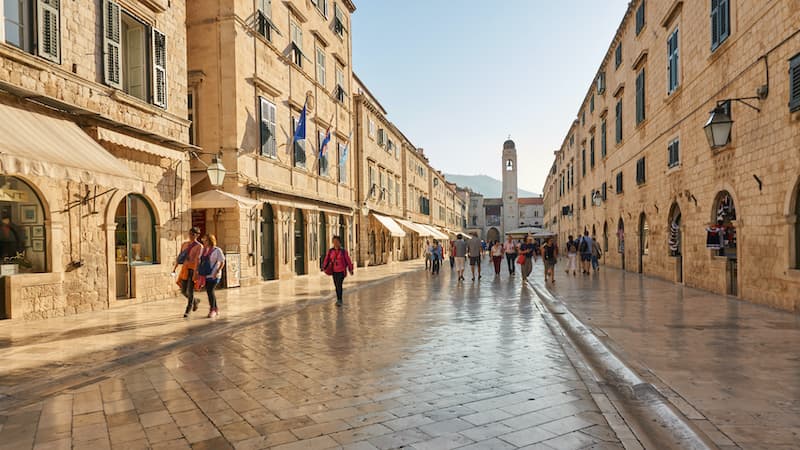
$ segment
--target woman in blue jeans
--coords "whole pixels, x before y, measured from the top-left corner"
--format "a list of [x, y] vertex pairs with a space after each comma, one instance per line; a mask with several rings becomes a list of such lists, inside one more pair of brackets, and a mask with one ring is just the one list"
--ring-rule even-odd
[[222, 270], [225, 265], [225, 257], [223, 252], [217, 245], [217, 240], [214, 234], [208, 234], [203, 240], [203, 248], [200, 265], [205, 267], [208, 272], [206, 275], [205, 289], [208, 297], [210, 309], [207, 318], [214, 318], [218, 316], [218, 309], [216, 296], [214, 290], [221, 280], [222, 274]]

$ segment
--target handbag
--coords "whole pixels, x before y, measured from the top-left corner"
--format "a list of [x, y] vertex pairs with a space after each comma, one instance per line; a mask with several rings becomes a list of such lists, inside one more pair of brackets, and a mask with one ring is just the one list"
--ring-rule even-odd
[[520, 254], [518, 257], [516, 262], [520, 265], [521, 265], [525, 264], [526, 258], [527, 257], [523, 254]]
[[[334, 259], [328, 259], [327, 263], [323, 269], [324, 273], [329, 276], [332, 276], [334, 272], [334, 264], [336, 256]], [[332, 249], [328, 251], [328, 256], [334, 250]], [[337, 252], [337, 258], [338, 256], [338, 252]]]
[[211, 275], [212, 269], [210, 261], [210, 254], [214, 251], [213, 247], [211, 250], [201, 256], [201, 258], [197, 270], [198, 275], [205, 277], [206, 276]]

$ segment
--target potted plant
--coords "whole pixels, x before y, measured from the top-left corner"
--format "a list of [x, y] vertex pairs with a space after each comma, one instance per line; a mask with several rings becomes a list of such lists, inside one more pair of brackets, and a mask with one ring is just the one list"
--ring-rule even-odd
[[26, 259], [24, 253], [18, 252], [15, 256], [2, 258], [2, 262], [0, 265], [0, 276], [14, 275], [20, 272], [20, 268], [24, 269], [28, 269], [32, 268], [32, 263]]

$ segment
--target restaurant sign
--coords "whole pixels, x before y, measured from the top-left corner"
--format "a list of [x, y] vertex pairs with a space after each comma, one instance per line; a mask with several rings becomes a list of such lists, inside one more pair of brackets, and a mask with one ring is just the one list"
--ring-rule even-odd
[[28, 193], [24, 191], [0, 188], [0, 201], [13, 202], [28, 202]]

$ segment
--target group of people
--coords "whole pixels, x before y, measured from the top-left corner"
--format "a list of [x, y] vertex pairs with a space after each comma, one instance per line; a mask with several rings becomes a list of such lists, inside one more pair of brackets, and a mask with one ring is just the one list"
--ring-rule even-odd
[[579, 236], [576, 240], [571, 234], [566, 246], [567, 250], [568, 264], [565, 271], [568, 275], [571, 271], [574, 277], [576, 275], [579, 263], [582, 274], [589, 275], [592, 271], [599, 272], [599, 260], [602, 256], [602, 250], [595, 236], [589, 236], [588, 230], [585, 230], [583, 236]]
[[[195, 290], [205, 289], [209, 303], [209, 309], [208, 318], [216, 318], [219, 313], [216, 296], [214, 290], [220, 282], [225, 264], [225, 255], [217, 245], [217, 240], [214, 234], [207, 234], [200, 240], [201, 231], [196, 227], [192, 227], [188, 232], [189, 239], [181, 245], [181, 249], [175, 262], [172, 273], [183, 295], [188, 300], [183, 317], [187, 319], [192, 311], [197, 311], [199, 304], [199, 299], [194, 296]], [[179, 265], [181, 266], [180, 272], [176, 274], [176, 270]]]

